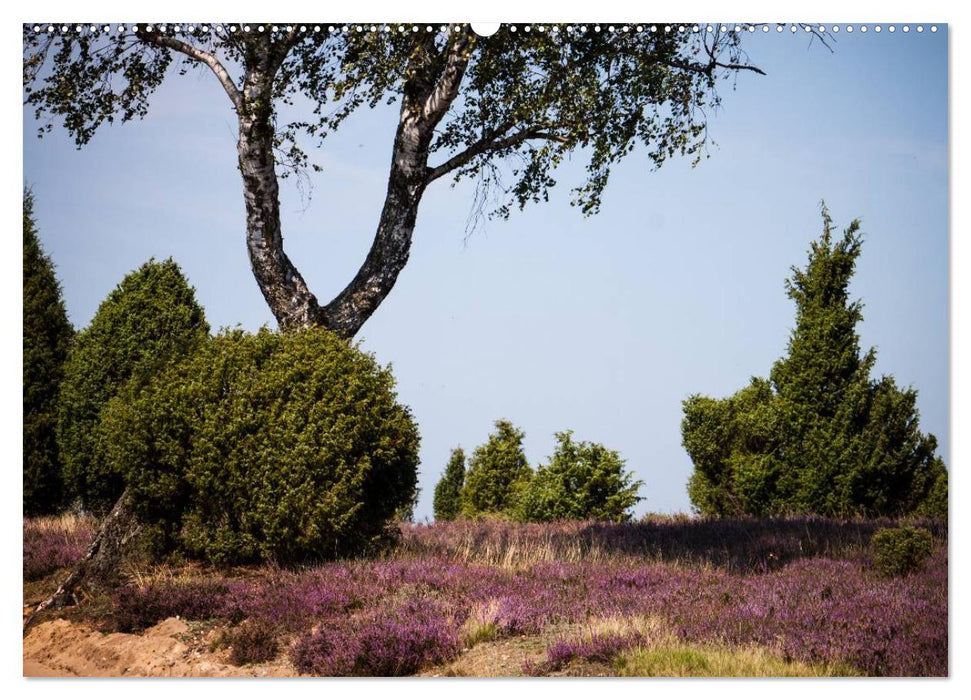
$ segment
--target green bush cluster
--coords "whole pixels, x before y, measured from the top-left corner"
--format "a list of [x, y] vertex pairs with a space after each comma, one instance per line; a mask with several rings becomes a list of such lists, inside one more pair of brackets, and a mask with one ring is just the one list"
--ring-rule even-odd
[[89, 326], [78, 334], [66, 365], [60, 396], [57, 438], [62, 458], [66, 489], [86, 509], [100, 515], [108, 512], [124, 489], [122, 473], [112, 468], [103, 455], [102, 416], [109, 402], [131, 381], [147, 381], [169, 361], [189, 353], [206, 339], [209, 329], [203, 310], [177, 264], [170, 259], [161, 262], [151, 260], [126, 276], [99, 307]]
[[451, 520], [457, 517], [502, 517], [524, 521], [582, 520], [589, 519], [619, 522], [630, 520], [630, 510], [641, 499], [637, 494], [642, 482], [634, 480], [617, 452], [595, 443], [573, 441], [572, 430], [556, 434], [557, 446], [548, 464], [541, 464], [535, 472], [530, 468], [522, 448], [524, 433], [506, 420], [498, 420], [486, 443], [474, 450], [466, 472], [464, 453], [459, 447], [455, 449], [435, 492], [435, 516], [437, 520]]
[[871, 538], [872, 553], [874, 566], [878, 573], [886, 577], [902, 576], [920, 569], [923, 563], [930, 555], [932, 548], [932, 535], [927, 529], [909, 526], [891, 528], [883, 528], [876, 531]]
[[210, 338], [203, 311], [175, 261], [150, 261], [125, 277], [101, 304], [90, 325], [73, 338], [51, 263], [40, 247], [31, 215], [32, 198], [24, 197], [24, 508], [27, 513], [55, 510], [72, 499], [94, 514], [106, 514], [125, 489], [145, 530], [143, 543], [156, 555], [178, 553], [222, 563], [268, 560], [290, 562], [354, 554], [387, 540], [390, 521], [410, 511], [417, 495], [418, 431], [408, 409], [397, 403], [392, 374], [364, 353], [327, 331], [313, 330], [285, 333], [231, 331]]
[[55, 512], [64, 502], [60, 460], [56, 440], [57, 410], [64, 365], [75, 332], [68, 319], [59, 283], [55, 275], [53, 263], [41, 246], [33, 218], [33, 197], [28, 191], [23, 197], [23, 509], [25, 516]]
[[861, 355], [856, 326], [862, 319], [862, 303], [849, 301], [848, 288], [862, 243], [855, 220], [839, 239], [833, 236], [830, 217], [823, 208], [824, 233], [812, 244], [806, 269], [794, 269], [786, 290], [797, 306], [796, 324], [788, 344], [788, 355], [775, 363], [768, 379], [753, 378], [749, 385], [725, 400], [695, 395], [684, 401], [683, 443], [695, 466], [687, 489], [694, 507], [704, 515], [757, 515], [815, 514], [829, 516], [896, 516], [913, 513], [947, 518], [947, 469], [936, 453], [936, 438], [920, 433], [915, 390], [898, 388], [892, 377], [870, 378], [877, 354], [873, 350]]
[[273, 560], [284, 563], [357, 554], [381, 538], [390, 519], [413, 499], [416, 490], [419, 435], [409, 410], [396, 402], [393, 376], [370, 356], [325, 330], [274, 333], [264, 329], [254, 335], [234, 330], [217, 335], [181, 361], [168, 365], [149, 382], [132, 388], [110, 403], [103, 420], [106, 468], [125, 477], [136, 513], [148, 524], [156, 553], [176, 550], [220, 564]]

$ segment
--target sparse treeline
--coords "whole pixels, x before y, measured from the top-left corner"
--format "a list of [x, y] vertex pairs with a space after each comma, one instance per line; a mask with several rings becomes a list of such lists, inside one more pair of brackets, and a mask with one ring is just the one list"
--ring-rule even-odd
[[584, 520], [588, 519], [621, 522], [629, 520], [633, 506], [642, 499], [637, 494], [642, 483], [625, 470], [625, 462], [617, 452], [595, 443], [574, 442], [572, 431], [556, 433], [557, 445], [548, 463], [539, 465], [535, 472], [529, 465], [522, 448], [524, 433], [506, 420], [496, 420], [494, 431], [485, 443], [474, 450], [466, 471], [464, 452], [456, 447], [435, 492], [434, 511], [436, 520], [446, 521], [458, 518], [501, 517], [524, 521]]

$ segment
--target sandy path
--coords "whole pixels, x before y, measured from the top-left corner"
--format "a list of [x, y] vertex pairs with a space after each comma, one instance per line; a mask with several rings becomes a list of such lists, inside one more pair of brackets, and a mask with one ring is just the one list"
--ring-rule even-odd
[[227, 652], [209, 652], [204, 644], [194, 643], [185, 622], [176, 618], [169, 618], [140, 634], [102, 633], [88, 626], [60, 619], [37, 625], [23, 641], [23, 675], [32, 677], [95, 676], [288, 676], [297, 675], [285, 661], [240, 667], [227, 663]]

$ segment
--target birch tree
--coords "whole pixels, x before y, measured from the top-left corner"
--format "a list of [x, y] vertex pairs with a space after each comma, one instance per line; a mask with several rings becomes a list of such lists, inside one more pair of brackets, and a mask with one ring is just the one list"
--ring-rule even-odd
[[[280, 328], [321, 325], [347, 338], [353, 337], [391, 291], [408, 260], [421, 200], [428, 188], [449, 181], [474, 180], [479, 202], [494, 201], [482, 214], [505, 217], [517, 208], [548, 199], [559, 164], [572, 156], [586, 161], [586, 179], [574, 185], [572, 201], [586, 216], [597, 212], [613, 165], [634, 154], [651, 169], [684, 155], [696, 161], [706, 154], [708, 115], [720, 104], [716, 84], [741, 71], [762, 72], [745, 60], [736, 27], [608, 26], [505, 26], [491, 37], [479, 37], [466, 25], [325, 26], [313, 25], [138, 25], [123, 26], [81, 25], [24, 25], [24, 102], [35, 110], [41, 135], [63, 126], [81, 148], [105, 125], [144, 117], [159, 85], [195, 69], [210, 73], [236, 118], [238, 159], [246, 217], [245, 238], [253, 274]], [[312, 155], [355, 111], [385, 103], [399, 105], [385, 198], [369, 253], [344, 289], [326, 304], [317, 299], [286, 252], [280, 214], [280, 177], [316, 169]], [[282, 117], [284, 105], [306, 105], [304, 118], [288, 121]]]

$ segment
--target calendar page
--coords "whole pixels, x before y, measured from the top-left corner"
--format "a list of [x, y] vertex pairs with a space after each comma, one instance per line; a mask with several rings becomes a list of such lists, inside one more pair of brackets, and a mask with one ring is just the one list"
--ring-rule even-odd
[[631, 8], [625, 22], [30, 22], [23, 24], [23, 676], [948, 677], [948, 480], [950, 457], [949, 25], [944, 22], [651, 22], [649, 7]]

